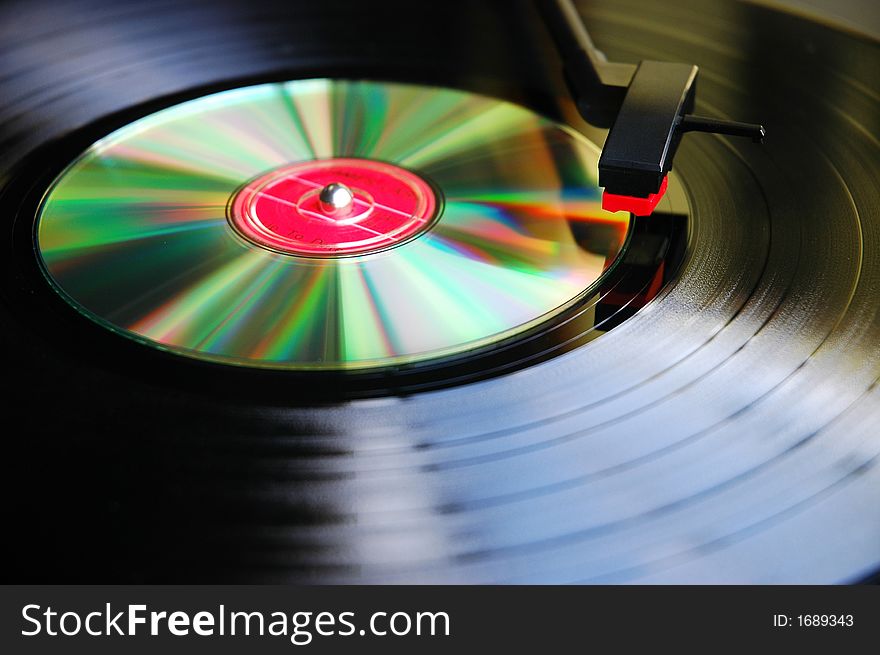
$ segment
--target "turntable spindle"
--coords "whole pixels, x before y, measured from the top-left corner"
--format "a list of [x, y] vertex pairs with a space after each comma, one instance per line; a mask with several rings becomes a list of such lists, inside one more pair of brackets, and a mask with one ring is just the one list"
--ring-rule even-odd
[[354, 199], [354, 194], [348, 187], [343, 184], [334, 182], [323, 187], [319, 195], [320, 205], [324, 212], [330, 214], [338, 214], [343, 213], [351, 207]]

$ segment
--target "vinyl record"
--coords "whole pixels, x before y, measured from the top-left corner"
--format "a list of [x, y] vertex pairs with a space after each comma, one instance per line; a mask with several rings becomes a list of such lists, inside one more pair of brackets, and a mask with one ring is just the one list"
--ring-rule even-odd
[[[620, 250], [624, 214], [608, 234], [596, 209], [595, 157], [606, 133], [578, 118], [558, 58], [533, 2], [325, 2], [76, 1], [0, 3], [3, 49], [0, 73], [0, 204], [4, 209], [0, 320], [8, 470], [13, 581], [90, 582], [838, 583], [865, 580], [880, 568], [880, 200], [880, 44], [864, 36], [746, 2], [594, 0], [577, 4], [593, 39], [610, 61], [656, 60], [697, 64], [697, 114], [764, 124], [766, 142], [688, 133], [677, 151], [664, 204], [646, 220], [633, 220]], [[350, 239], [344, 211], [373, 190], [352, 181], [359, 175], [392, 183], [409, 208], [378, 235]], [[278, 233], [256, 199], [277, 188], [341, 218], [339, 229]], [[275, 333], [262, 317], [287, 284], [310, 308], [289, 303]], [[374, 273], [391, 266], [374, 291], [339, 272], [353, 266]], [[319, 284], [308, 293], [284, 272], [291, 270]], [[444, 101], [476, 118], [444, 117]], [[260, 119], [242, 117], [235, 103], [252, 104]], [[377, 338], [400, 325], [408, 340]], [[311, 163], [333, 160], [333, 179]], [[264, 329], [265, 347], [248, 345]]]

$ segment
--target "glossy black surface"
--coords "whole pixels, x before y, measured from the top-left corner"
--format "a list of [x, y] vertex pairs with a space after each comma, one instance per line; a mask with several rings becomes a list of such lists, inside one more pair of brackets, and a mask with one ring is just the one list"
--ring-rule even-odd
[[[880, 116], [878, 44], [746, 4], [722, 2], [660, 3], [622, 0], [582, 4], [593, 38], [611, 59], [633, 62], [646, 58], [699, 64], [698, 113], [730, 118], [760, 117], [771, 136], [764, 145], [703, 135], [685, 138], [674, 161], [692, 221], [681, 266], [655, 300], [608, 333], [557, 357], [481, 381], [485, 362], [431, 393], [396, 378], [370, 382], [368, 395], [333, 380], [252, 376], [189, 364], [110, 337], [51, 296], [34, 271], [30, 241], [34, 207], [52, 174], [90, 141], [136, 115], [194, 93], [250, 81], [327, 74], [380, 77], [454, 85], [508, 97], [576, 123], [550, 45], [531, 6], [509, 2], [371, 3], [16, 2], [0, 5], [0, 201], [3, 207], [0, 349], [4, 364], [7, 541], [14, 552], [6, 581], [157, 582], [285, 581], [456, 582], [837, 582], [861, 579], [880, 564], [880, 391], [880, 317], [876, 295], [880, 286]], [[244, 386], [272, 390], [265, 403], [237, 392]]]

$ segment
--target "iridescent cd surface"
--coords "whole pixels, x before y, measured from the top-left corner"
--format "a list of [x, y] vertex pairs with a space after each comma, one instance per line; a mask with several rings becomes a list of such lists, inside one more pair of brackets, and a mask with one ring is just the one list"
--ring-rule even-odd
[[[309, 80], [253, 86], [217, 93], [165, 109], [126, 126], [93, 145], [61, 174], [44, 198], [37, 220], [37, 250], [49, 280], [68, 302], [101, 325], [155, 347], [196, 358], [247, 366], [295, 369], [352, 369], [395, 365], [464, 353], [521, 334], [586, 298], [623, 248], [630, 219], [601, 210], [597, 176], [598, 149], [573, 131], [517, 105], [456, 90], [363, 81]], [[339, 208], [322, 200], [341, 186]]]

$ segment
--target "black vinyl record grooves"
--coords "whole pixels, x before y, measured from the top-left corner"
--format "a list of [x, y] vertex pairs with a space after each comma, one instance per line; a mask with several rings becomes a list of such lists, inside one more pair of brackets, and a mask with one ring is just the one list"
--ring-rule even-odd
[[581, 121], [568, 97], [555, 52], [532, 4], [527, 2], [152, 2], [8, 2], [0, 5], [0, 195], [3, 211], [0, 335], [5, 424], [6, 538], [13, 550], [7, 582], [754, 583], [855, 582], [880, 568], [880, 45], [869, 39], [758, 6], [717, 0], [660, 3], [635, 0], [591, 0], [578, 6], [598, 46], [614, 61], [664, 60], [699, 64], [698, 113], [763, 122], [769, 136], [762, 145], [716, 136], [688, 136], [677, 153], [667, 200], [652, 217], [634, 219], [626, 253], [591, 300], [512, 340], [451, 360], [360, 372], [258, 370], [193, 360], [150, 348], [103, 329], [65, 303], [41, 275], [34, 245], [35, 214], [51, 181], [93, 142], [139, 117], [206, 93], [264, 82], [333, 77], [437, 85], [510, 100], [575, 128], [600, 145], [605, 134]]

